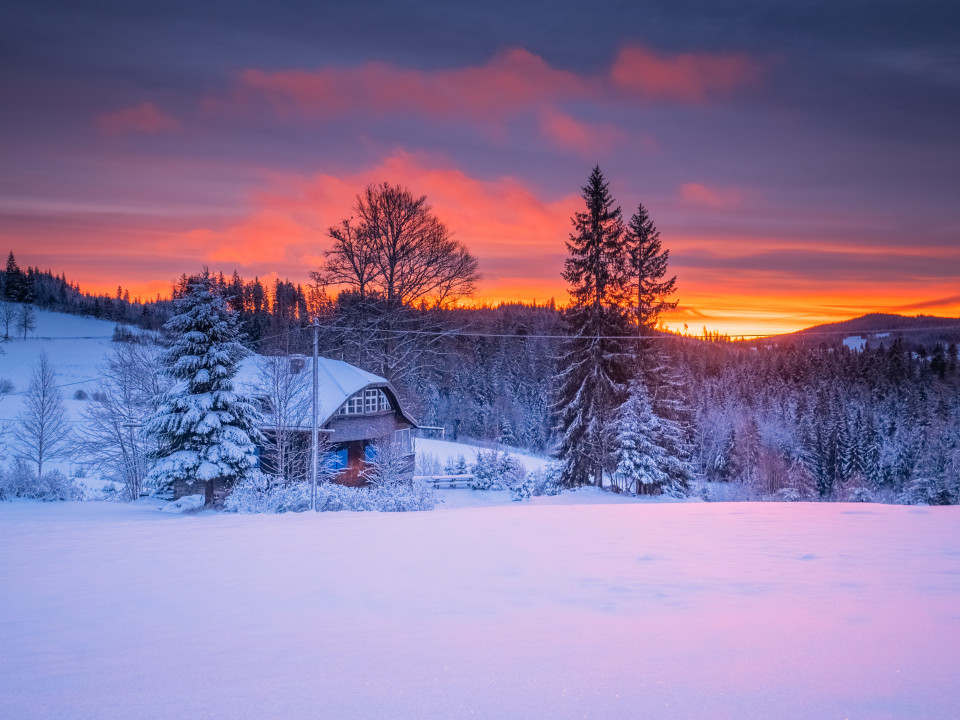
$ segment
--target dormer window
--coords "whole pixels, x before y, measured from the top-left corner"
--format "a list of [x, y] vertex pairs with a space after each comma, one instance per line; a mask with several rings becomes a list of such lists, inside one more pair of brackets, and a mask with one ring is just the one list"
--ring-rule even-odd
[[352, 415], [373, 413], [392, 409], [390, 402], [383, 390], [378, 388], [364, 389], [350, 397], [338, 411], [338, 415]]

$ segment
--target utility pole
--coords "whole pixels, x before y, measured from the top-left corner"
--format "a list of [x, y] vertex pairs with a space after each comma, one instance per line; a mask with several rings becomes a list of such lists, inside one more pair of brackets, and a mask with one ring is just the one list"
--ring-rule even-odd
[[312, 480], [311, 503], [312, 510], [316, 513], [317, 497], [318, 467], [319, 454], [318, 449], [318, 417], [319, 413], [318, 402], [318, 344], [319, 322], [318, 318], [314, 318], [312, 325], [313, 329], [313, 353], [312, 376], [312, 441], [311, 445], [312, 469]]

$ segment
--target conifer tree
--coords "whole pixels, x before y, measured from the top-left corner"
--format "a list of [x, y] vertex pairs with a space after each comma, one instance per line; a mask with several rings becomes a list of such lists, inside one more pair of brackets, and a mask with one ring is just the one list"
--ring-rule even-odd
[[658, 417], [662, 432], [661, 448], [670, 460], [672, 487], [686, 491], [692, 479], [691, 412], [685, 397], [685, 386], [664, 341], [652, 341], [662, 312], [676, 308], [677, 301], [669, 299], [676, 291], [676, 276], [667, 278], [669, 251], [662, 246], [659, 232], [644, 205], [639, 203], [636, 211], [631, 217], [624, 236], [621, 288], [625, 291], [624, 305], [631, 306], [636, 337], [633, 374], [646, 384], [653, 411]]
[[224, 298], [215, 291], [215, 281], [205, 268], [203, 273], [188, 279], [185, 290], [176, 302], [175, 315], [165, 324], [165, 329], [174, 335], [173, 343], [162, 358], [166, 373], [175, 381], [174, 387], [164, 395], [157, 411], [147, 423], [146, 430], [156, 438], [160, 449], [152, 455], [157, 462], [149, 473], [160, 487], [170, 487], [179, 482], [204, 487], [208, 503], [213, 502], [215, 485], [229, 487], [248, 473], [256, 464], [254, 443], [263, 441], [257, 426], [261, 419], [250, 399], [235, 393], [233, 380], [240, 362], [249, 352], [239, 343], [236, 316], [227, 309]]
[[626, 335], [627, 325], [624, 311], [620, 306], [623, 273], [621, 245], [623, 229], [620, 207], [616, 207], [600, 168], [596, 166], [582, 192], [585, 209], [572, 217], [573, 231], [566, 245], [570, 254], [565, 263], [563, 275], [570, 285], [571, 303], [565, 315], [569, 338], [558, 363], [558, 389], [556, 403], [561, 439], [559, 457], [563, 464], [561, 480], [568, 487], [592, 482], [602, 486], [604, 473], [612, 471], [615, 460], [615, 428], [616, 412], [624, 397], [629, 370], [625, 342], [616, 338]]
[[636, 355], [639, 365], [650, 352], [653, 344], [648, 339], [657, 325], [661, 313], [676, 307], [677, 301], [668, 300], [676, 291], [676, 276], [666, 278], [669, 251], [663, 248], [658, 231], [644, 206], [640, 204], [631, 218], [624, 236], [623, 250], [626, 256], [624, 267], [626, 274], [623, 285], [627, 293], [624, 302], [633, 306], [634, 321], [638, 336]]
[[614, 475], [615, 481], [626, 491], [632, 491], [638, 494], [650, 494], [659, 493], [661, 488], [668, 483], [669, 479], [663, 468], [666, 459], [661, 448], [655, 442], [663, 435], [658, 419], [653, 413], [645, 385], [641, 382], [633, 382], [627, 399], [620, 410], [618, 435], [617, 466]]
[[27, 282], [25, 275], [16, 262], [12, 250], [9, 254], [6, 266], [5, 275], [4, 293], [6, 298], [14, 302], [23, 302], [26, 300], [27, 292], [26, 286]]

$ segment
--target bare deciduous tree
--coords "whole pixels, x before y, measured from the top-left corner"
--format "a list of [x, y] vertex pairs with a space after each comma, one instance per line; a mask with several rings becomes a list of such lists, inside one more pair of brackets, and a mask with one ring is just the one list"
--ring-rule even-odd
[[36, 314], [32, 305], [28, 303], [22, 303], [18, 308], [16, 319], [17, 327], [18, 331], [22, 333], [25, 341], [28, 332], [36, 328]]
[[402, 386], [407, 377], [430, 374], [430, 365], [436, 363], [438, 351], [437, 333], [443, 331], [432, 316], [432, 309], [440, 308], [472, 293], [480, 276], [477, 261], [438, 218], [422, 196], [417, 197], [404, 187], [384, 183], [370, 186], [356, 199], [353, 216], [328, 230], [335, 244], [326, 254], [324, 266], [312, 276], [319, 285], [332, 285], [342, 289], [337, 303], [336, 324], [331, 345], [347, 359], [381, 375]]
[[416, 197], [406, 188], [385, 183], [369, 186], [357, 199], [354, 218], [347, 219], [327, 231], [335, 244], [326, 254], [326, 264], [319, 274], [333, 284], [357, 291], [363, 298], [372, 293], [381, 296], [389, 306], [427, 304], [443, 305], [472, 293], [480, 277], [477, 261], [461, 243], [455, 239], [426, 202], [426, 196]]
[[264, 411], [267, 428], [264, 434], [266, 455], [262, 460], [264, 470], [280, 477], [285, 483], [306, 478], [309, 470], [310, 452], [309, 439], [304, 431], [311, 426], [311, 373], [302, 356], [264, 356], [258, 359], [257, 395], [265, 399], [268, 406]]
[[18, 311], [19, 308], [17, 304], [3, 299], [0, 303], [0, 322], [4, 327], [4, 340], [10, 340], [10, 331], [11, 325], [15, 325]]
[[90, 462], [105, 474], [123, 483], [128, 500], [138, 499], [144, 490], [148, 466], [148, 454], [156, 445], [143, 430], [143, 424], [156, 408], [156, 399], [169, 387], [169, 379], [160, 372], [159, 354], [153, 346], [134, 343], [120, 343], [115, 346], [107, 357], [98, 391], [82, 412], [82, 422], [78, 429], [76, 447], [79, 456]]
[[363, 476], [371, 485], [378, 487], [385, 487], [402, 484], [411, 484], [414, 470], [414, 459], [408, 447], [393, 438], [385, 438], [375, 445], [373, 456], [367, 463]]
[[43, 466], [47, 461], [63, 457], [69, 448], [70, 426], [66, 416], [62, 393], [56, 383], [56, 376], [53, 366], [45, 352], [41, 352], [27, 389], [23, 409], [19, 416], [19, 435], [17, 439], [21, 457], [36, 466], [38, 478], [43, 476]]

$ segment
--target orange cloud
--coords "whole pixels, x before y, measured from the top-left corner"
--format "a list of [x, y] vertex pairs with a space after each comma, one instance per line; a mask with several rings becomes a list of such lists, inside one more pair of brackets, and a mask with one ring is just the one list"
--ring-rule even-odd
[[683, 184], [680, 189], [680, 195], [683, 202], [719, 209], [739, 206], [743, 198], [742, 192], [734, 188], [723, 188], [709, 187], [701, 183], [694, 182]]
[[118, 135], [129, 132], [152, 134], [174, 131], [180, 128], [179, 120], [161, 111], [155, 104], [148, 102], [143, 102], [135, 106], [100, 115], [95, 120], [99, 128], [104, 132], [111, 135]]
[[593, 89], [586, 79], [568, 71], [551, 68], [542, 58], [522, 49], [511, 49], [497, 55], [485, 65], [479, 67], [434, 71], [423, 71], [400, 68], [382, 62], [371, 62], [352, 68], [323, 68], [316, 70], [290, 70], [271, 72], [252, 68], [241, 73], [238, 99], [245, 101], [254, 96], [264, 96], [281, 107], [290, 106], [324, 117], [336, 117], [355, 111], [366, 111], [380, 114], [406, 112], [444, 117], [478, 116], [488, 118], [560, 98], [582, 98], [592, 94]]
[[490, 180], [476, 179], [449, 165], [439, 164], [423, 156], [400, 152], [369, 168], [342, 175], [320, 174], [311, 177], [277, 176], [269, 190], [255, 194], [250, 215], [234, 225], [219, 229], [198, 229], [172, 236], [164, 243], [172, 253], [177, 248], [189, 248], [192, 254], [200, 253], [211, 265], [226, 263], [228, 267], [300, 277], [316, 267], [323, 252], [331, 246], [325, 230], [350, 214], [357, 193], [369, 184], [385, 181], [409, 186], [415, 193], [425, 194], [437, 214], [463, 243], [479, 258], [485, 277], [482, 290], [485, 298], [511, 299], [519, 288], [535, 289], [533, 298], [565, 297], [560, 278], [571, 216], [581, 199], [574, 194], [550, 202], [542, 199], [520, 181], [509, 176]]
[[[660, 54], [633, 45], [620, 51], [608, 73], [592, 76], [551, 67], [543, 58], [518, 47], [499, 53], [483, 66], [429, 71], [403, 68], [376, 61], [353, 67], [327, 67], [311, 70], [268, 71], [254, 68], [242, 72], [232, 102], [247, 106], [265, 97], [275, 109], [285, 112], [305, 112], [319, 118], [334, 118], [361, 111], [378, 115], [405, 113], [444, 118], [498, 119], [515, 112], [574, 101], [611, 102], [636, 99], [699, 102], [726, 95], [760, 78], [760, 65], [746, 55]], [[547, 119], [549, 135], [577, 148], [584, 142], [574, 137], [579, 131], [564, 116]], [[224, 103], [211, 98], [206, 103], [209, 110], [221, 107]]]
[[728, 95], [734, 91], [757, 82], [761, 74], [761, 67], [756, 61], [744, 54], [719, 55], [700, 53], [691, 53], [668, 56], [641, 47], [631, 46], [620, 51], [611, 69], [611, 78], [614, 84], [627, 91], [648, 99], [664, 99], [677, 101], [699, 103], [716, 96]]
[[540, 129], [543, 135], [557, 145], [589, 157], [607, 152], [616, 144], [626, 137], [624, 133], [616, 127], [606, 124], [597, 125], [581, 122], [570, 116], [558, 111], [548, 108], [541, 113]]

